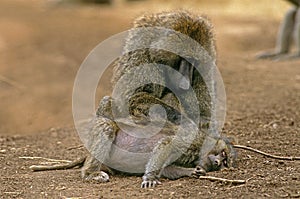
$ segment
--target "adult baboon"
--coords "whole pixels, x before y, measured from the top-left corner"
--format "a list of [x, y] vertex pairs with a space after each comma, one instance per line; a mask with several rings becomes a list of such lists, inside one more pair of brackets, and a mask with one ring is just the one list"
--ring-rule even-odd
[[[293, 4], [293, 7], [289, 9], [286, 13], [284, 18], [280, 26], [277, 38], [276, 47], [274, 52], [265, 52], [258, 55], [257, 58], [261, 59], [265, 59], [269, 58], [277, 60], [284, 59], [291, 59], [300, 58], [300, 10], [299, 5], [300, 7], [300, 1], [298, 0], [287, 0]], [[295, 42], [297, 50], [295, 54], [291, 55], [288, 55], [293, 39]]]
[[[211, 105], [212, 97], [202, 76], [196, 68], [201, 67], [208, 69], [213, 66], [216, 56], [214, 36], [211, 23], [205, 18], [186, 11], [175, 11], [153, 14], [147, 14], [134, 20], [134, 30], [127, 39], [124, 49], [124, 54], [116, 61], [112, 78], [113, 88], [117, 89], [119, 82], [123, 87], [117, 93], [121, 93], [119, 99], [114, 99], [105, 96], [100, 103], [96, 116], [90, 124], [89, 131], [90, 137], [88, 145], [91, 155], [86, 161], [82, 171], [82, 177], [87, 180], [94, 179], [102, 181], [108, 176], [104, 171], [116, 170], [121, 171], [126, 167], [133, 169], [140, 166], [144, 167], [142, 187], [152, 187], [159, 183], [158, 178], [162, 176], [173, 179], [184, 176], [202, 175], [206, 172], [232, 166], [235, 158], [234, 150], [226, 138], [216, 137], [208, 138], [214, 140], [214, 146], [204, 157], [200, 154], [204, 140], [209, 136], [207, 131], [211, 117]], [[147, 126], [151, 113], [152, 108], [157, 104], [162, 106], [166, 112], [167, 120], [160, 132], [146, 139], [127, 135], [119, 126], [127, 126], [133, 131], [140, 129], [139, 134], [155, 130], [156, 125], [151, 127]], [[113, 152], [116, 145], [127, 151], [135, 153], [143, 153], [150, 152], [150, 156], [144, 161], [136, 162], [136, 159], [131, 159], [123, 165], [120, 159], [125, 160], [130, 158], [126, 156], [121, 158], [120, 154]], [[114, 115], [113, 105], [115, 100], [122, 100], [128, 103], [129, 115]], [[165, 83], [166, 86], [160, 84], [148, 83], [137, 88], [133, 91], [130, 90], [132, 85], [139, 85], [140, 76]], [[183, 41], [178, 32], [193, 39], [201, 48], [193, 48], [192, 44]], [[172, 72], [161, 70], [161, 65], [166, 65], [179, 72], [181, 76], [176, 75]], [[175, 51], [179, 48], [183, 52], [183, 56], [159, 47], [166, 45]], [[120, 160], [113, 169], [102, 163]], [[163, 28], [163, 35], [158, 34], [151, 28]], [[193, 102], [193, 96], [188, 92], [190, 88], [194, 91], [197, 101]], [[180, 93], [181, 103], [171, 89]], [[146, 44], [147, 48], [134, 48], [141, 44]], [[160, 117], [151, 124], [160, 124]], [[123, 108], [117, 104], [116, 111]], [[195, 123], [200, 116], [200, 125]], [[138, 70], [139, 66], [145, 66], [142, 70]]]

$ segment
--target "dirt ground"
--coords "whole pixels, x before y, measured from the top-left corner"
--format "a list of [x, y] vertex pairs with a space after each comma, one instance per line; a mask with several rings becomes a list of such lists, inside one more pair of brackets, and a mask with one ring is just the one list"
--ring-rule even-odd
[[[243, 185], [233, 185], [190, 178], [184, 178], [174, 181], [163, 179], [161, 185], [154, 189], [140, 189], [141, 178], [132, 176], [112, 176], [110, 182], [102, 184], [81, 181], [79, 169], [42, 172], [31, 172], [29, 166], [43, 161], [36, 159], [25, 159], [21, 157], [42, 157], [72, 160], [87, 153], [83, 148], [69, 149], [82, 144], [73, 126], [71, 104], [73, 82], [80, 65], [89, 52], [100, 42], [112, 35], [128, 29], [133, 18], [146, 10], [154, 11], [180, 7], [180, 1], [174, 1], [176, 6], [170, 3], [161, 3], [157, 0], [150, 2], [132, 2], [128, 4], [116, 6], [102, 5], [71, 5], [35, 0], [26, 1], [16, 0], [0, 0], [0, 7], [0, 166], [1, 170], [0, 191], [0, 198], [188, 198], [300, 198], [300, 162], [269, 159], [246, 151], [238, 150], [238, 168], [210, 173], [210, 175], [224, 178], [249, 180]], [[227, 115], [223, 133], [236, 139], [239, 144], [247, 145], [273, 154], [287, 156], [299, 156], [300, 142], [300, 60], [275, 62], [268, 60], [255, 60], [255, 53], [265, 49], [271, 49], [274, 45], [277, 29], [284, 10], [289, 6], [281, 2], [270, 10], [269, 4], [274, 2], [266, 0], [266, 4], [254, 6], [247, 0], [243, 5], [234, 0], [214, 1], [202, 1], [189, 4], [196, 12], [208, 14], [215, 26], [218, 52], [218, 65], [225, 84], [227, 97]], [[108, 83], [100, 85], [98, 99], [108, 92]], [[103, 81], [109, 83], [109, 76]]]

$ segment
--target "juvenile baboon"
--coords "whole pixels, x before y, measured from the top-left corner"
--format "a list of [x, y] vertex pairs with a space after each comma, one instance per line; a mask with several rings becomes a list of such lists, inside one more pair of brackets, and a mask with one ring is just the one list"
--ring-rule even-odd
[[[216, 170], [233, 165], [235, 157], [234, 150], [226, 138], [214, 137], [209, 137], [207, 131], [211, 117], [211, 97], [206, 84], [196, 67], [210, 68], [216, 59], [215, 42], [211, 24], [206, 18], [184, 11], [176, 11], [153, 14], [147, 14], [134, 21], [134, 29], [142, 28], [142, 32], [131, 32], [126, 41], [123, 55], [115, 64], [112, 81], [114, 90], [121, 80], [124, 87], [120, 91], [120, 99], [128, 102], [129, 115], [113, 115], [113, 104], [116, 99], [109, 97], [104, 97], [101, 101], [96, 114], [88, 129], [90, 138], [87, 146], [91, 153], [82, 170], [82, 178], [87, 179], [97, 179], [104, 182], [108, 175], [102, 171], [111, 171], [115, 170], [102, 163], [120, 158], [118, 154], [114, 154], [113, 146], [123, 146], [120, 148], [136, 153], [150, 152], [150, 156], [146, 160], [136, 163], [134, 159], [129, 163], [129, 167], [144, 167], [142, 187], [152, 187], [159, 183], [158, 178], [164, 176], [171, 179], [175, 179], [183, 176], [202, 175], [206, 172]], [[148, 138], [139, 138], [128, 136], [120, 129], [120, 125], [126, 126], [133, 130], [140, 129], [149, 132], [155, 129], [155, 125], [148, 129], [147, 123], [151, 115], [151, 108], [157, 104], [162, 106], [166, 112], [167, 120], [160, 132]], [[138, 84], [139, 79], [134, 79], [142, 73], [147, 74], [147, 77], [160, 80], [168, 86], [151, 83], [136, 88], [133, 92], [129, 91], [129, 84]], [[151, 46], [164, 46], [169, 40], [175, 39], [174, 48], [182, 48], [183, 56], [161, 48], [134, 48], [141, 43]], [[194, 48], [188, 44], [176, 39], [180, 37], [172, 32], [179, 32], [195, 40], [205, 51], [194, 52]], [[160, 64], [167, 65], [181, 73], [183, 76], [177, 76], [172, 73], [159, 73], [155, 76], [156, 65], [151, 64]], [[215, 139], [213, 148], [204, 158], [200, 154], [204, 139]], [[167, 37], [159, 37], [148, 29], [150, 27], [160, 27], [165, 28]], [[197, 104], [193, 104], [192, 96], [188, 91], [191, 87], [197, 98]], [[133, 72], [139, 65], [150, 65], [137, 73]], [[171, 90], [179, 91], [181, 97], [180, 104], [175, 94]], [[159, 118], [151, 124], [160, 124], [161, 119]], [[195, 123], [200, 116], [200, 125]], [[120, 165], [120, 172], [124, 168]], [[196, 107], [199, 111], [192, 110]], [[117, 105], [116, 109], [122, 108]], [[147, 32], [145, 36], [143, 30]], [[125, 77], [129, 74], [129, 78]]]
[[[291, 8], [287, 11], [283, 20], [280, 26], [277, 38], [276, 47], [275, 51], [273, 52], [265, 52], [258, 55], [257, 58], [262, 59], [270, 58], [273, 59], [277, 60], [284, 59], [291, 59], [300, 58], [300, 10], [299, 5], [300, 7], [300, 1], [298, 0], [287, 0], [293, 4], [292, 8]], [[289, 52], [291, 47], [292, 41], [293, 40], [294, 40], [296, 45], [297, 51], [296, 53], [292, 55], [288, 55]]]
[[[175, 179], [186, 176], [192, 176], [196, 177], [207, 173], [205, 172], [216, 171], [223, 168], [235, 166], [236, 157], [236, 153], [232, 146], [232, 144], [227, 138], [223, 137], [218, 138], [212, 150], [204, 157], [200, 157], [200, 150], [206, 135], [205, 129], [201, 129], [192, 140], [191, 144], [182, 143], [184, 139], [183, 135], [177, 136], [176, 133], [181, 128], [185, 128], [183, 132], [190, 132], [194, 130], [189, 124], [181, 126], [175, 124], [167, 121], [163, 129], [158, 133], [148, 138], [137, 138], [128, 134], [117, 127], [111, 119], [111, 111], [112, 98], [107, 96], [101, 101], [97, 111], [97, 117], [93, 120], [90, 131], [91, 133], [90, 143], [88, 143], [88, 147], [92, 153], [87, 158], [82, 169], [82, 178], [86, 180], [94, 180], [100, 182], [106, 182], [110, 179], [108, 174], [121, 173], [125, 170], [132, 170], [128, 173], [137, 175], [144, 174], [143, 178], [142, 187], [155, 187], [159, 182], [159, 177], [165, 177], [169, 179]], [[133, 123], [126, 119], [121, 118], [117, 121], [120, 126], [130, 126], [131, 129], [140, 129], [140, 131], [156, 131], [157, 127], [154, 125], [159, 123], [159, 121], [154, 122], [152, 128], [151, 127]], [[143, 159], [133, 158], [126, 155], [121, 155], [116, 151], [115, 146], [131, 153], [141, 153], [146, 157]], [[110, 163], [118, 162], [114, 169], [100, 162], [99, 159], [105, 159]], [[149, 102], [154, 98], [145, 100]], [[149, 158], [146, 153], [150, 154]], [[148, 96], [140, 96], [144, 98]]]

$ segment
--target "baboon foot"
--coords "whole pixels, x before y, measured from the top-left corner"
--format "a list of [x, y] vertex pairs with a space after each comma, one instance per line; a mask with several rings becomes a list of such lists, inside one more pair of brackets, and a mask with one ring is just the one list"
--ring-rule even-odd
[[260, 54], [256, 55], [256, 59], [269, 59], [276, 60], [281, 57], [287, 55], [286, 53], [274, 52], [264, 52], [262, 53], [258, 53]]
[[97, 171], [99, 172], [95, 172], [88, 175], [84, 177], [84, 180], [89, 181], [94, 181], [103, 183], [105, 182], [109, 182], [109, 175], [103, 171]]
[[141, 185], [141, 188], [152, 188], [157, 187], [155, 186], [161, 184], [161, 182], [157, 180], [144, 180]]
[[147, 174], [149, 175], [144, 175], [143, 177], [143, 181], [141, 185], [141, 188], [153, 188], [162, 183], [155, 177], [156, 176], [149, 174], [151, 175]]
[[296, 54], [286, 55], [279, 56], [273, 59], [275, 61], [290, 61], [300, 59], [300, 54], [298, 53], [294, 53]]

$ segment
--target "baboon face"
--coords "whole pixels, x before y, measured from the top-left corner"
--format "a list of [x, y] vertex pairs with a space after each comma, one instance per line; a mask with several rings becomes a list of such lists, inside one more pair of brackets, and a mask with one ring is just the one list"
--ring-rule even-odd
[[[168, 86], [176, 91], [182, 92], [187, 91], [193, 86], [193, 81], [195, 73], [195, 66], [196, 62], [192, 59], [187, 59], [179, 57], [176, 61], [175, 60], [172, 66], [171, 67], [176, 71], [171, 71], [166, 74], [167, 84]], [[177, 74], [178, 71], [181, 75]]]
[[222, 153], [214, 154], [209, 154], [207, 158], [206, 169], [208, 171], [217, 171], [227, 167], [228, 169], [228, 157], [225, 151], [220, 152]]
[[190, 62], [185, 59], [181, 59], [179, 64], [179, 68], [178, 69], [179, 73], [181, 73], [182, 77], [178, 78], [180, 79], [175, 80], [176, 87], [179, 89], [186, 90], [188, 90], [192, 84], [194, 67], [193, 66]]
[[216, 171], [220, 170], [224, 168], [234, 167], [236, 162], [236, 159], [237, 155], [235, 150], [232, 146], [232, 144], [227, 142], [227, 139], [224, 138], [217, 141], [215, 148], [204, 158], [200, 161], [200, 166], [208, 172], [212, 171]]
[[[153, 63], [162, 64], [170, 67], [175, 70], [170, 70], [166, 71], [165, 77], [167, 82], [166, 82], [168, 87], [177, 91], [187, 91], [192, 86], [194, 67], [196, 63], [195, 59], [191, 57], [183, 57], [172, 52], [160, 49], [149, 49], [149, 60]], [[180, 72], [181, 76], [177, 75], [179, 74], [174, 71]]]

